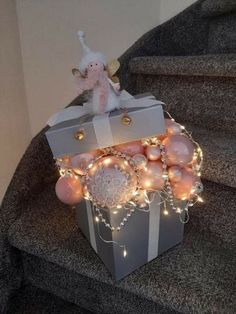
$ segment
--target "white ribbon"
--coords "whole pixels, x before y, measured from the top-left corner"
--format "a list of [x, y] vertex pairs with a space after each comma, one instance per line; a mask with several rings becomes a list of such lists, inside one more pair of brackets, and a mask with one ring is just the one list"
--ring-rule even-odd
[[[91, 104], [87, 103], [86, 103], [82, 105], [84, 106], [72, 106], [67, 108], [52, 115], [47, 122], [47, 125], [51, 127], [64, 121], [79, 118], [87, 114], [91, 114]], [[120, 108], [133, 108], [144, 107], [142, 108], [149, 107], [155, 105], [161, 105], [165, 103], [155, 99], [154, 95], [149, 95], [143, 96], [139, 98], [135, 98], [130, 94], [127, 91], [123, 90], [120, 95]]]
[[109, 113], [105, 113], [107, 114], [94, 116], [92, 122], [93, 122], [93, 126], [95, 131], [95, 135], [97, 140], [98, 147], [102, 149], [102, 148], [112, 146], [114, 145], [114, 141], [109, 118]]
[[154, 201], [148, 206], [150, 206], [149, 217], [149, 232], [148, 251], [148, 261], [150, 261], [158, 256], [159, 239], [160, 227], [160, 212], [161, 208], [160, 201], [161, 203], [160, 196], [156, 194]]

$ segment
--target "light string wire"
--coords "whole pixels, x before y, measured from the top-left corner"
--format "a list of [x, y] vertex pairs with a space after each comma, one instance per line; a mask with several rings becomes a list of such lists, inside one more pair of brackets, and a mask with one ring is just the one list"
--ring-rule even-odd
[[[165, 215], [168, 215], [167, 202], [174, 211], [179, 214], [180, 221], [185, 224], [189, 221], [189, 215], [188, 208], [196, 204], [197, 202], [202, 200], [195, 191], [193, 188], [193, 198], [186, 202], [186, 204], [183, 209], [176, 207], [174, 200], [172, 188], [169, 179], [166, 162], [167, 158], [165, 147], [159, 139], [156, 136], [142, 140], [143, 145], [156, 145], [160, 148], [161, 154], [161, 159], [163, 170], [164, 188], [161, 190], [143, 190], [145, 198], [145, 207], [138, 206], [138, 204], [131, 200], [123, 206], [128, 212], [119, 225], [115, 227], [110, 224], [104, 217], [99, 209], [94, 202], [90, 194], [85, 195], [84, 198], [90, 200], [93, 205], [93, 212], [98, 228], [98, 232], [100, 239], [106, 243], [111, 243], [119, 246], [123, 251], [123, 256], [127, 256], [127, 252], [125, 244], [120, 244], [113, 240], [107, 240], [103, 238], [100, 232], [99, 224], [102, 223], [112, 231], [120, 231], [135, 210], [148, 213], [150, 210], [150, 206], [154, 201], [157, 195], [160, 197], [161, 201], [157, 205], [163, 205]], [[192, 165], [192, 169], [199, 177], [203, 161], [203, 155], [200, 146], [193, 138], [191, 133], [186, 130], [184, 126], [175, 121], [175, 120], [168, 111], [164, 110], [168, 117], [178, 125], [182, 131], [191, 141], [195, 145], [194, 154], [197, 163]], [[94, 164], [102, 158], [108, 156], [117, 156], [125, 159], [133, 168], [135, 165], [134, 160], [123, 153], [116, 151], [113, 147], [109, 147], [101, 150], [102, 153], [89, 164], [86, 171], [87, 175], [88, 170], [92, 168]], [[73, 169], [68, 166], [61, 167], [60, 159], [57, 159], [56, 162], [61, 176], [74, 176], [82, 179], [83, 183], [86, 176], [77, 174]], [[139, 183], [139, 173], [136, 167], [135, 171]], [[138, 184], [137, 195], [140, 190], [140, 186]], [[95, 210], [99, 215], [95, 214]]]
[[[122, 249], [122, 254], [124, 258], [128, 255], [127, 254], [126, 245], [124, 244], [120, 244], [116, 241], [112, 240], [108, 240], [104, 239], [100, 232], [100, 220], [97, 220], [99, 221], [95, 221], [97, 222], [97, 226], [98, 234], [99, 237], [104, 243], [116, 245], [120, 248]], [[96, 209], [94, 205], [92, 206], [93, 216], [94, 217], [96, 217], [95, 214], [94, 210]]]
[[[163, 164], [163, 168], [165, 182], [166, 184], [163, 190], [161, 191], [155, 191], [157, 190], [152, 191], [152, 198], [148, 197], [147, 190], [146, 192], [144, 189], [146, 205], [150, 205], [153, 201], [157, 192], [158, 194], [162, 200], [159, 205], [164, 203], [164, 206], [166, 201], [170, 202], [170, 204], [175, 211], [176, 211], [173, 200], [173, 195], [170, 183], [169, 182], [168, 174], [166, 171], [167, 166], [165, 165], [166, 157], [165, 152], [164, 145], [162, 145], [160, 141], [156, 140], [155, 138], [147, 139], [149, 141], [155, 141], [159, 146], [161, 150], [162, 156], [161, 160]], [[111, 155], [115, 152], [117, 153], [113, 155], [117, 154], [121, 157], [126, 157], [124, 156], [126, 155], [116, 151], [112, 148], [107, 148], [103, 150], [103, 154], [102, 154], [96, 158], [93, 162], [89, 164], [88, 169], [92, 167], [96, 161], [97, 161], [105, 156]], [[138, 210], [147, 212], [150, 211], [146, 209], [142, 209], [138, 205], [131, 201], [125, 206], [127, 210], [130, 206], [131, 205], [133, 209], [138, 209]], [[80, 177], [75, 173], [74, 173], [73, 169], [67, 168], [68, 169], [64, 169], [64, 174], [62, 170], [61, 174], [64, 175], [70, 175], [70, 176], [74, 175], [78, 177]], [[185, 211], [187, 211], [188, 207], [189, 206], [193, 206], [196, 202], [197, 204], [197, 199], [194, 203], [188, 202], [186, 208], [185, 206]], [[181, 222], [183, 222], [183, 219], [181, 217], [182, 209], [181, 211], [179, 207], [177, 211], [180, 215]], [[118, 228], [120, 229], [121, 226], [123, 226], [128, 217], [127, 217], [123, 219], [125, 219]], [[104, 224], [110, 227], [109, 222], [108, 224], [105, 220]], [[93, 200], [89, 197], [84, 197], [92, 201]], [[170, 118], [174, 120], [168, 112], [167, 112]], [[167, 211], [165, 208], [164, 212], [167, 213]], [[199, 146], [197, 142], [193, 141], [198, 145]], [[128, 207], [127, 209], [127, 205], [129, 205]], [[112, 229], [114, 229], [113, 226]]]

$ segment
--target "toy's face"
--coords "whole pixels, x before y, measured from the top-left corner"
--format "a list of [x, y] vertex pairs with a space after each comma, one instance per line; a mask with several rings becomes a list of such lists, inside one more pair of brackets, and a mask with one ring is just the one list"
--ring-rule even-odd
[[90, 62], [87, 68], [88, 71], [102, 71], [104, 70], [104, 66], [103, 63], [102, 63], [98, 61], [93, 61], [95, 62]]

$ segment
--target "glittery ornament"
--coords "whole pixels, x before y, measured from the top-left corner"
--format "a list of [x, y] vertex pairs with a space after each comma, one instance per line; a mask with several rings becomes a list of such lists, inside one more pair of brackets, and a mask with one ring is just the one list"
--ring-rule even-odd
[[184, 200], [188, 200], [191, 199], [192, 195], [191, 194], [194, 188], [196, 183], [199, 182], [199, 178], [198, 178], [194, 175], [192, 170], [188, 168], [186, 168], [182, 170], [182, 177], [180, 181], [173, 183], [172, 187], [174, 196], [178, 199]]
[[148, 145], [146, 148], [146, 154], [148, 159], [152, 161], [158, 160], [159, 159], [161, 155], [160, 148], [156, 145]]
[[187, 136], [183, 135], [173, 135], [163, 140], [163, 145], [165, 146], [167, 157], [167, 164], [171, 166], [172, 165], [186, 165], [192, 161], [194, 152], [194, 146]]
[[141, 154], [137, 154], [133, 156], [133, 160], [135, 161], [136, 166], [140, 169], [144, 168], [147, 164], [147, 159], [145, 155]]
[[176, 122], [171, 120], [172, 119], [165, 119], [165, 124], [167, 133], [169, 136], [172, 135], [180, 134], [182, 131], [181, 126], [177, 123]]
[[130, 156], [133, 156], [137, 154], [143, 154], [144, 152], [144, 148], [141, 142], [142, 141], [135, 141], [127, 143], [126, 143], [115, 146], [114, 147], [116, 150], [126, 154]]
[[182, 169], [178, 166], [173, 166], [168, 169], [168, 173], [170, 181], [175, 182], [177, 182], [181, 180], [182, 176]]
[[127, 161], [121, 158], [113, 156], [108, 156], [97, 160], [88, 172], [86, 180], [87, 189], [91, 197], [94, 204], [101, 207], [110, 208], [116, 208], [125, 204], [134, 197], [137, 186], [137, 177], [135, 172], [132, 168]]
[[57, 159], [57, 163], [60, 168], [65, 169], [70, 168], [71, 166], [71, 158], [68, 156], [64, 156], [62, 157]]
[[142, 170], [140, 174], [140, 183], [142, 188], [148, 190], [159, 190], [163, 188], [164, 184], [163, 174], [163, 170], [162, 163], [159, 161], [149, 161], [145, 170]]
[[73, 168], [73, 169], [77, 174], [81, 175], [85, 175], [86, 171], [86, 170], [88, 166], [98, 154], [96, 151], [93, 151], [93, 152], [78, 154], [71, 157], [71, 164]]
[[203, 185], [199, 177], [198, 179], [195, 183], [194, 188], [195, 193], [198, 194], [202, 192], [203, 190]]

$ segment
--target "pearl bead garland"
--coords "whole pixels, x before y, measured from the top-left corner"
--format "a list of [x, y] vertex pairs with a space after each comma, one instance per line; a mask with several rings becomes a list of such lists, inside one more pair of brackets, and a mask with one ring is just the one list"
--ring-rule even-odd
[[101, 210], [97, 207], [95, 207], [95, 210], [98, 216], [95, 218], [97, 222], [101, 222], [108, 228], [112, 231], [120, 231], [122, 227], [124, 227], [126, 223], [133, 213], [135, 211], [134, 208], [131, 208], [126, 215], [122, 220], [119, 225], [115, 227], [108, 223], [101, 212]]
[[[155, 136], [141, 140], [143, 146], [152, 146], [160, 149], [160, 158], [163, 170], [164, 190], [153, 192], [161, 195], [164, 205], [166, 206], [167, 201], [172, 210], [179, 214], [182, 222], [181, 213], [188, 213], [188, 208], [194, 205], [197, 201], [201, 202], [203, 200], [197, 195], [203, 191], [203, 186], [201, 182], [196, 182], [191, 193], [192, 197], [185, 205], [184, 208], [176, 207], [172, 188], [169, 177], [167, 163], [167, 156], [165, 147], [159, 138]], [[66, 163], [63, 167], [62, 159], [58, 159], [56, 162], [62, 176], [71, 176], [80, 177], [82, 184], [86, 183], [88, 172], [99, 159], [108, 156], [115, 156], [124, 159], [133, 169], [137, 178], [137, 182], [136, 194], [138, 194], [141, 188], [140, 183], [140, 171], [142, 168], [139, 163], [139, 159], [136, 155], [137, 160], [126, 154], [111, 147], [107, 147], [102, 150], [102, 154], [93, 160], [88, 166], [86, 170], [86, 174], [83, 176], [78, 176]], [[127, 205], [127, 214], [117, 227], [112, 226], [106, 221], [91, 194], [87, 191], [84, 197], [92, 202], [98, 214], [96, 221], [101, 222], [112, 231], [119, 231], [127, 222], [129, 218], [136, 209], [139, 208], [134, 196], [134, 201], [131, 200]], [[176, 122], [181, 129], [183, 134], [186, 134], [195, 146], [194, 157], [192, 167], [193, 172], [199, 177], [202, 164], [203, 156], [201, 149], [196, 141], [194, 141], [190, 133], [181, 125]], [[152, 201], [147, 198], [146, 201], [147, 207]], [[168, 112], [165, 111], [171, 120], [175, 121]], [[165, 207], [165, 212], [168, 213]], [[126, 208], [126, 205], [122, 207]]]
[[[93, 160], [91, 161], [83, 175], [78, 175], [69, 163], [69, 160], [62, 158], [55, 160], [61, 176], [75, 177], [80, 179], [81, 182], [84, 186], [84, 198], [90, 200], [93, 204], [93, 215], [95, 215], [95, 220], [98, 224], [98, 232], [100, 237], [104, 242], [118, 245], [123, 251], [124, 259], [127, 255], [127, 251], [125, 245], [121, 245], [114, 241], [109, 241], [102, 238], [99, 229], [99, 224], [101, 223], [113, 232], [118, 232], [123, 228], [124, 228], [130, 218], [136, 210], [142, 210], [138, 200], [139, 193], [145, 193], [144, 201], [141, 205], [146, 205], [148, 209], [157, 194], [161, 196], [162, 202], [164, 205], [163, 215], [168, 215], [167, 204], [175, 213], [179, 214], [179, 218], [182, 223], [188, 223], [189, 217], [188, 208], [193, 206], [197, 201], [202, 202], [203, 201], [198, 194], [202, 192], [203, 186], [201, 182], [196, 182], [191, 192], [191, 199], [185, 202], [184, 207], [180, 208], [175, 201], [172, 187], [170, 181], [167, 164], [167, 155], [165, 147], [161, 141], [161, 137], [155, 136], [141, 140], [142, 145], [157, 148], [154, 152], [150, 149], [145, 151], [150, 151], [150, 160], [155, 160], [160, 159], [163, 172], [164, 189], [160, 191], [156, 190], [152, 192], [152, 197], [150, 197], [150, 191], [147, 189], [141, 189], [140, 178], [140, 170], [146, 167], [148, 161], [147, 160], [145, 155], [137, 154], [133, 158], [126, 154], [111, 147], [104, 148], [101, 154]], [[97, 203], [87, 188], [86, 181], [88, 178], [88, 173], [95, 163], [106, 156], [115, 156], [122, 159], [131, 166], [135, 173], [137, 180], [136, 195], [122, 207], [128, 211], [117, 226], [113, 226], [110, 222], [107, 221], [102, 212], [102, 210], [106, 210], [106, 208], [98, 208], [102, 206]], [[192, 142], [195, 146], [192, 167], [193, 173], [198, 176], [200, 176], [200, 171], [202, 166], [203, 158], [202, 151], [198, 143], [194, 141], [190, 133], [181, 125], [176, 122], [183, 134], [185, 134]], [[171, 120], [175, 121], [167, 111], [165, 112]], [[116, 209], [121, 208], [119, 204]], [[160, 156], [158, 153], [158, 148], [160, 151]], [[146, 209], [142, 211], [149, 212]]]

